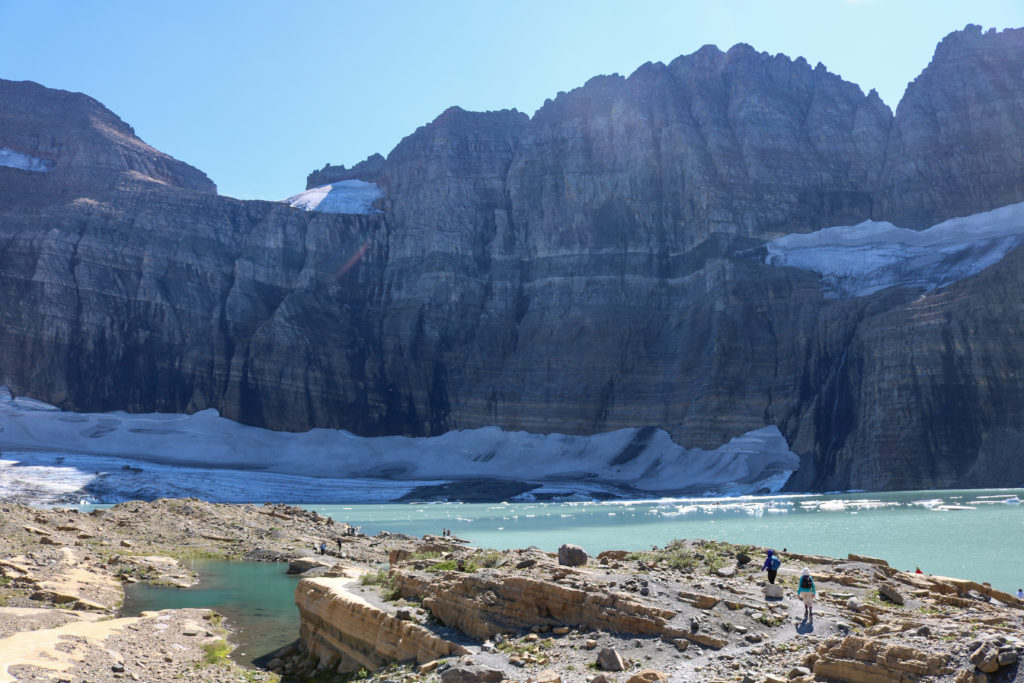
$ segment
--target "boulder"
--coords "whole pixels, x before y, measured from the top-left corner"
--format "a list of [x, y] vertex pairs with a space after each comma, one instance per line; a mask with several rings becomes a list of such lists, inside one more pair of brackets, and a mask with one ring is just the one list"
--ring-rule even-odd
[[626, 559], [630, 552], [623, 550], [606, 550], [599, 553], [597, 556], [599, 560], [620, 561]]
[[605, 671], [622, 671], [626, 668], [622, 657], [615, 649], [609, 648], [605, 648], [599, 651], [596, 661], [598, 669]]
[[644, 669], [631, 676], [627, 681], [627, 683], [647, 683], [666, 682], [669, 680], [668, 675], [655, 669]]
[[389, 553], [388, 559], [389, 565], [393, 567], [411, 557], [412, 553], [408, 549], [402, 548], [395, 549], [392, 549]]
[[536, 678], [536, 683], [563, 683], [559, 673], [551, 668], [540, 672]]
[[784, 591], [781, 585], [775, 584], [766, 584], [765, 589], [765, 597], [772, 599], [780, 599], [784, 597]]
[[560, 565], [567, 566], [583, 566], [587, 564], [589, 557], [585, 550], [577, 545], [569, 544], [564, 544], [558, 548], [558, 560]]
[[717, 605], [720, 600], [718, 597], [682, 590], [677, 593], [679, 598], [688, 602], [699, 609], [710, 609]]
[[316, 568], [328, 568], [333, 566], [333, 562], [322, 559], [318, 557], [300, 557], [289, 560], [289, 567], [287, 571], [288, 574], [300, 574]]
[[504, 675], [502, 671], [493, 668], [480, 665], [471, 665], [467, 666], [455, 666], [446, 670], [441, 674], [440, 679], [442, 683], [498, 683], [504, 679]]
[[878, 588], [879, 593], [895, 604], [901, 605], [905, 604], [905, 598], [892, 584], [886, 583], [881, 583]]
[[989, 643], [983, 643], [970, 657], [970, 661], [981, 671], [985, 673], [995, 673], [1000, 667], [998, 660], [999, 651]]

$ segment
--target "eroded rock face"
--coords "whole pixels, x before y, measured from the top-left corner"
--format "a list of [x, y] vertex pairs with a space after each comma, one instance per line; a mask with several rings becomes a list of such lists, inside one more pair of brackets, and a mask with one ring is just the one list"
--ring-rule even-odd
[[326, 662], [331, 661], [342, 670], [352, 672], [364, 667], [373, 672], [392, 661], [412, 661], [423, 663], [443, 657], [464, 654], [468, 651], [461, 646], [441, 638], [422, 626], [400, 618], [363, 600], [347, 591], [344, 587], [352, 581], [348, 578], [325, 578], [321, 579], [303, 579], [296, 588], [295, 598], [301, 617], [300, 636], [312, 657]]
[[969, 215], [1019, 201], [1024, 194], [1024, 164], [1015, 141], [1024, 137], [1024, 80], [1019, 77], [1024, 61], [1024, 29], [983, 32], [980, 26], [970, 25], [963, 30], [950, 34], [940, 42], [928, 67], [908, 87], [899, 105], [889, 142], [875, 214], [904, 227], [922, 228], [953, 216]]
[[351, 169], [328, 166], [310, 176], [310, 184], [356, 178], [377, 183], [384, 193], [378, 214], [361, 216], [309, 214], [280, 204], [219, 198], [204, 175], [147, 147], [115, 116], [87, 97], [5, 82], [0, 93], [0, 147], [54, 163], [48, 171], [0, 166], [0, 383], [68, 409], [186, 412], [213, 407], [229, 418], [276, 429], [345, 428], [363, 435], [427, 435], [490, 425], [542, 433], [591, 433], [645, 425], [662, 427], [684, 446], [711, 448], [764, 425], [777, 425], [803, 463], [788, 488], [830, 490], [992, 485], [1024, 480], [1024, 464], [1006, 456], [1024, 445], [1024, 350], [1009, 342], [1024, 334], [1019, 253], [974, 277], [928, 295], [897, 289], [849, 300], [824, 299], [814, 272], [762, 265], [755, 249], [773, 236], [873, 218], [915, 227], [1024, 199], [1024, 162], [1014, 156], [1024, 133], [1021, 31], [984, 34], [971, 27], [945, 39], [894, 115], [879, 99], [817, 66], [737, 45], [725, 53], [711, 46], [667, 64], [647, 64], [628, 77], [600, 77], [547, 103], [532, 118], [517, 112], [472, 113], [453, 108], [402, 141], [387, 158], [373, 157]]

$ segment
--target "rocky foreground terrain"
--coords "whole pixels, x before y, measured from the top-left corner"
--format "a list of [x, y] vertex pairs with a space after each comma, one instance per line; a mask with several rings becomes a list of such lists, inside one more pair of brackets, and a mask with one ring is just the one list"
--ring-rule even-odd
[[[201, 680], [205, 681], [348, 680], [469, 682], [474, 681], [614, 682], [670, 681], [1024, 681], [1021, 604], [1013, 597], [972, 581], [900, 572], [879, 559], [854, 556], [842, 559], [786, 554], [776, 587], [766, 586], [760, 567], [764, 549], [709, 541], [682, 541], [643, 553], [608, 551], [595, 558], [568, 544], [555, 555], [531, 548], [502, 552], [471, 547], [466, 541], [441, 536], [363, 535], [349, 525], [296, 507], [211, 504], [193, 499], [132, 502], [91, 513], [3, 504], [0, 530], [0, 681]], [[301, 616], [300, 639], [274, 656], [265, 671], [243, 669], [227, 657], [232, 636], [220, 615], [205, 609], [170, 610], [130, 617], [118, 616], [123, 582], [143, 580], [187, 585], [195, 579], [178, 561], [186, 556], [289, 561], [288, 570], [305, 574], [295, 593]], [[795, 598], [796, 578], [806, 565], [819, 587], [814, 621], [803, 621], [803, 605]], [[328, 555], [313, 555], [312, 545], [325, 537], [334, 541]]]

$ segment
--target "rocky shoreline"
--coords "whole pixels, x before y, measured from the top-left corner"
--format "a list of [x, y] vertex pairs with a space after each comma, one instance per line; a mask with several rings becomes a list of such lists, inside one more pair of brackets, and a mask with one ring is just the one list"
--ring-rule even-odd
[[[196, 499], [163, 499], [151, 502], [131, 502], [85, 514], [73, 509], [38, 509], [11, 503], [0, 505], [0, 681], [239, 681], [364, 680], [415, 682], [523, 681], [577, 683], [668, 681], [948, 681], [980, 683], [1024, 680], [1022, 625], [1024, 610], [1014, 597], [972, 581], [900, 572], [878, 559], [851, 555], [844, 559], [786, 554], [775, 586], [767, 586], [760, 565], [764, 549], [709, 541], [680, 541], [643, 553], [610, 551], [593, 558], [568, 544], [558, 555], [531, 548], [503, 551], [474, 548], [459, 539], [429, 535], [421, 539], [386, 532], [367, 538], [345, 523], [294, 506], [210, 504]], [[304, 573], [295, 595], [302, 619], [300, 639], [271, 658], [265, 670], [248, 670], [230, 661], [231, 631], [211, 609], [168, 610], [131, 617], [118, 616], [124, 582], [143, 581], [188, 585], [196, 579], [179, 561], [190, 556], [290, 562], [291, 570]], [[796, 579], [804, 566], [815, 576], [818, 592], [813, 623], [803, 620], [803, 606], [795, 597]], [[328, 555], [317, 555], [310, 549], [323, 538], [332, 540]]]

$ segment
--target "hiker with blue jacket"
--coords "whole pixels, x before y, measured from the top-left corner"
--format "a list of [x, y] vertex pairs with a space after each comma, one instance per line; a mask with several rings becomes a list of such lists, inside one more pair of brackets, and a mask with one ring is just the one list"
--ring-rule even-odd
[[804, 621], [808, 621], [813, 622], [813, 599], [816, 594], [816, 588], [812, 577], [808, 568], [803, 568], [797, 591], [797, 596], [802, 598], [805, 606], [805, 610]]
[[770, 584], [774, 584], [781, 561], [775, 551], [770, 549], [768, 550], [766, 559], [762, 567], [762, 571], [768, 571], [768, 581]]

